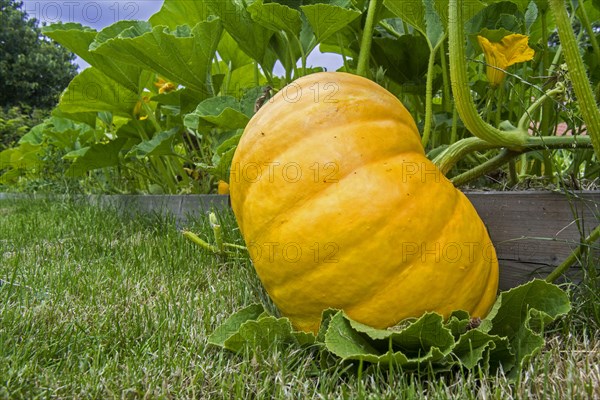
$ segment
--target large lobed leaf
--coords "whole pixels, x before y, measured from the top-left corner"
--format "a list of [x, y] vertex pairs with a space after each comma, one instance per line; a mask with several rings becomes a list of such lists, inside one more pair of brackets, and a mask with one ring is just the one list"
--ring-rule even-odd
[[[95, 30], [81, 25], [77, 23], [58, 23], [43, 28], [42, 32], [47, 36], [64, 46], [87, 62], [119, 85], [124, 87], [127, 91], [138, 93], [141, 89], [139, 79], [142, 69], [139, 65], [132, 65], [121, 62], [118, 58], [91, 52], [89, 48], [99, 33]], [[123, 26], [123, 22], [118, 22], [105, 29], [119, 30]]]
[[140, 21], [121, 21], [101, 31], [90, 45], [90, 49], [93, 53], [115, 58], [132, 65], [140, 65], [157, 73], [168, 79], [201, 93], [207, 93], [206, 84], [210, 65], [221, 37], [221, 22], [217, 19], [199, 22], [192, 28], [186, 25], [180, 26], [172, 30], [164, 26], [152, 27], [151, 23]]
[[385, 367], [393, 365], [408, 371], [423, 370], [424, 366], [430, 370], [437, 371], [459, 368], [471, 369], [478, 367], [495, 370], [500, 367], [514, 378], [529, 358], [541, 349], [544, 344], [543, 331], [545, 326], [570, 310], [569, 296], [556, 286], [541, 280], [534, 280], [528, 283], [500, 294], [488, 317], [481, 321], [472, 320], [466, 311], [455, 311], [446, 321], [437, 313], [427, 313], [419, 318], [403, 321], [398, 326], [387, 329], [377, 329], [352, 320], [341, 310], [326, 310], [323, 314], [320, 331], [317, 336], [295, 331], [287, 318], [276, 318], [267, 314], [261, 305], [253, 304], [234, 314], [209, 337], [209, 343], [235, 352], [246, 351], [267, 351], [272, 346], [282, 344], [315, 345], [344, 361], [358, 361], [372, 363]]

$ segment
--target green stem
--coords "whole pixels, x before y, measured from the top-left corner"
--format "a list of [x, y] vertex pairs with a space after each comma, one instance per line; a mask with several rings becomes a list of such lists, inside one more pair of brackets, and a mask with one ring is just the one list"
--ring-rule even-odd
[[520, 165], [520, 169], [519, 176], [526, 176], [529, 168], [529, 161], [526, 154], [525, 153], [521, 155]]
[[555, 55], [548, 69], [547, 76], [552, 76], [562, 56], [562, 46], [558, 45], [557, 48]]
[[583, 2], [580, 2], [578, 6], [578, 14], [580, 21], [585, 29], [590, 39], [590, 42], [596, 59], [600, 59], [600, 47], [596, 38], [596, 35], [591, 24], [586, 10], [585, 9]]
[[297, 36], [293, 35], [292, 34], [292, 38], [294, 39], [296, 45], [299, 48], [301, 56], [302, 76], [306, 75], [307, 73], [306, 68], [307, 62], [307, 58], [308, 54], [306, 54], [302, 45], [302, 44]]
[[549, 6], [554, 15], [558, 30], [559, 36], [563, 49], [565, 59], [569, 69], [569, 73], [573, 86], [574, 91], [579, 103], [582, 115], [588, 130], [588, 134], [591, 138], [596, 157], [600, 159], [600, 111], [597, 106], [595, 100], [590, 83], [587, 77], [584, 65], [582, 60], [574, 33], [568, 16], [564, 0], [548, 0]]
[[380, 26], [388, 33], [393, 36], [399, 39], [403, 36], [399, 33], [394, 29], [387, 23], [385, 21], [381, 21], [377, 24]]
[[600, 239], [600, 225], [598, 225], [589, 235], [580, 246], [579, 246], [558, 266], [546, 277], [546, 281], [551, 283], [553, 282], [567, 271], [569, 267], [575, 263], [579, 259], [581, 255], [587, 247], [591, 246], [594, 242]]
[[516, 185], [519, 181], [518, 176], [516, 170], [516, 163], [512, 156], [508, 162], [509, 170], [509, 184], [512, 186]]
[[[542, 30], [542, 45], [543, 49], [542, 58], [542, 70], [545, 74], [549, 67], [548, 33], [547, 28], [547, 12], [545, 8], [541, 14]], [[547, 101], [543, 103], [541, 110], [540, 129], [540, 133], [542, 136], [549, 135], [551, 114], [553, 113], [553, 108], [551, 103]], [[553, 173], [554, 165], [551, 154], [547, 151], [543, 151], [542, 153], [544, 168], [544, 175], [549, 181], [553, 181]]]
[[458, 161], [468, 154], [475, 151], [482, 151], [497, 148], [498, 146], [490, 143], [477, 137], [470, 137], [457, 141], [452, 144], [442, 153], [433, 159], [433, 163], [437, 165], [442, 174], [446, 175]]
[[232, 72], [232, 62], [230, 61], [227, 65], [227, 73], [221, 87], [221, 93], [224, 95], [231, 95], [229, 92], [229, 84], [231, 80]]
[[[445, 176], [458, 161], [471, 152], [489, 150], [500, 147], [483, 140], [475, 137], [460, 140], [449, 147], [441, 154], [436, 157], [433, 161], [438, 167]], [[521, 152], [554, 148], [586, 148], [591, 146], [591, 139], [587, 136], [552, 136], [548, 137], [530, 137], [526, 144], [521, 147]]]
[[458, 138], [458, 121], [459, 117], [458, 116], [458, 112], [455, 106], [453, 104], [452, 115], [452, 123], [450, 140], [450, 144], [453, 144], [457, 142]]
[[[526, 152], [560, 148], [588, 148], [592, 146], [589, 137], [583, 136], [576, 136], [574, 137], [539, 137], [533, 138], [527, 146], [519, 150], [515, 150], [503, 149], [500, 154], [470, 170], [451, 179], [452, 183], [456, 186], [464, 185], [466, 183], [483, 175], [488, 172], [493, 170], [510, 161], [515, 157]], [[473, 142], [471, 147], [483, 147], [486, 143], [479, 143]], [[440, 168], [444, 172], [444, 169], [448, 170], [448, 165], [445, 165]], [[465, 153], [461, 155], [468, 153], [468, 148], [464, 148]]]
[[498, 154], [498, 155], [481, 164], [474, 168], [452, 178], [451, 182], [457, 187], [461, 186], [485, 174], [498, 168], [521, 153], [505, 149], [504, 149]]
[[428, 65], [428, 69], [426, 81], [425, 107], [425, 111], [424, 130], [422, 138], [422, 143], [423, 147], [426, 147], [430, 139], [433, 116], [433, 71], [435, 64], [435, 60], [437, 52], [439, 48], [439, 43], [437, 46], [430, 50]]
[[370, 0], [368, 8], [366, 20], [362, 38], [357, 67], [357, 74], [366, 78], [369, 67], [369, 63], [373, 33], [377, 4], [378, 0]]
[[233, 244], [225, 242], [224, 241], [223, 246], [226, 247], [233, 248], [241, 250], [247, 250], [247, 247], [240, 245]]
[[446, 52], [445, 39], [440, 42], [440, 54], [442, 73], [443, 86], [443, 90], [442, 95], [443, 95], [442, 102], [442, 108], [445, 112], [449, 113], [453, 111], [452, 109], [450, 81], [449, 75], [448, 64], [446, 57]]
[[259, 86], [260, 82], [259, 78], [260, 76], [259, 67], [257, 62], [255, 61], [253, 62], [254, 66], [254, 84], [255, 86]]
[[349, 72], [350, 70], [349, 65], [347, 60], [347, 56], [346, 56], [344, 51], [344, 47], [342, 43], [342, 38], [340, 34], [338, 32], [336, 35], [336, 39], [338, 40], [338, 44], [340, 48], [340, 53], [342, 57], [344, 67], [344, 71]]
[[504, 86], [502, 85], [495, 91], [497, 95], [495, 101], [496, 99], [496, 110], [494, 118], [494, 124], [498, 127], [501, 121], [502, 107], [502, 106], [504, 99]]
[[220, 250], [216, 247], [212, 245], [211, 245], [202, 239], [192, 232], [188, 231], [184, 231], [182, 232], [183, 236], [192, 241], [192, 242], [213, 253], [219, 254]]
[[286, 43], [287, 47], [287, 51], [288, 57], [290, 61], [295, 79], [299, 78], [298, 70], [294, 53], [292, 46], [292, 43], [287, 33], [284, 31], [282, 34]]
[[[547, 12], [544, 10], [541, 15], [542, 29], [542, 65], [542, 75], [548, 72], [550, 62], [549, 57], [548, 39], [547, 26]], [[550, 103], [547, 102], [543, 104], [541, 118], [540, 126], [540, 130], [542, 135], [547, 135], [549, 130], [550, 124], [550, 113], [552, 112], [552, 108]]]
[[526, 126], [529, 120], [533, 120], [533, 115], [538, 108], [548, 99], [563, 95], [566, 90], [563, 84], [559, 83], [556, 87], [540, 96], [525, 112], [520, 119], [518, 123], [517, 128], [520, 130], [526, 131], [528, 127]]
[[209, 215], [209, 222], [211, 227], [213, 231], [214, 236], [216, 245], [216, 248], [220, 251], [218, 252], [223, 252], [223, 235], [221, 226], [218, 222], [216, 215], [213, 211]]
[[506, 131], [502, 131], [486, 123], [480, 116], [473, 101], [470, 91], [466, 65], [465, 39], [463, 29], [463, 25], [462, 8], [463, 2], [458, 0], [450, 0], [449, 5], [449, 48], [451, 84], [454, 97], [459, 114], [466, 127], [470, 131], [476, 136], [490, 143], [511, 148], [518, 148], [524, 145], [528, 138], [527, 132], [518, 130]]

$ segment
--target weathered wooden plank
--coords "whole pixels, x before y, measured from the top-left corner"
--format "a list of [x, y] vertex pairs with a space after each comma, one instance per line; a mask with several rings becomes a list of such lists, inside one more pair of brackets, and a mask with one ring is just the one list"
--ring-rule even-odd
[[[498, 255], [500, 267], [500, 288], [506, 289], [525, 282], [534, 277], [544, 277], [556, 266], [560, 264], [579, 244], [583, 238], [600, 222], [600, 192], [586, 192], [569, 195], [551, 192], [471, 192], [466, 194], [475, 207], [488, 229]], [[570, 271], [570, 278], [577, 280], [579, 274], [576, 267]], [[597, 245], [595, 254], [600, 255]]]
[[141, 196], [121, 195], [113, 195], [109, 196], [89, 196], [90, 203], [103, 207], [111, 207], [120, 210], [129, 214], [142, 213], [158, 213], [164, 215], [169, 215], [179, 221], [184, 221], [190, 218], [197, 217], [211, 210], [218, 209], [223, 209], [228, 207], [228, 196], [213, 195], [209, 196], [185, 195], [145, 195]]
[[[467, 196], [473, 204], [487, 227], [497, 252], [500, 266], [500, 289], [507, 289], [518, 285], [536, 277], [544, 277], [565, 259], [581, 241], [600, 221], [600, 191], [579, 192], [568, 195], [561, 193], [537, 191], [512, 192], [466, 192]], [[197, 217], [212, 209], [224, 209], [228, 207], [229, 196], [214, 195], [210, 196], [186, 195], [177, 196], [145, 195], [141, 196], [113, 195], [111, 196], [88, 196], [89, 202], [101, 206], [109, 206], [128, 213], [152, 213], [169, 214], [181, 222], [191, 217]], [[581, 271], [576, 266], [569, 272], [569, 278], [578, 281]], [[600, 243], [593, 247], [600, 269]], [[2, 195], [0, 199], [20, 197], [13, 195]]]

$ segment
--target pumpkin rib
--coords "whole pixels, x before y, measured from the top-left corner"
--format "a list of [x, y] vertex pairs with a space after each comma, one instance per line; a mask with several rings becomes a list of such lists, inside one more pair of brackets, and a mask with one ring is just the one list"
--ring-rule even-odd
[[[314, 139], [317, 134], [311, 135], [301, 135], [298, 137], [287, 138], [283, 145], [275, 148], [268, 143], [259, 143], [264, 140], [268, 140], [269, 136], [274, 135], [267, 132], [276, 128], [263, 129], [260, 125], [254, 125], [246, 129], [249, 137], [242, 142], [241, 140], [239, 146], [244, 146], [249, 142], [254, 144], [245, 153], [231, 161], [240, 174], [246, 164], [254, 163], [265, 166], [284, 159], [290, 148], [295, 148], [309, 145], [306, 143]], [[391, 118], [386, 120], [376, 119], [369, 121], [359, 121], [348, 125], [333, 127], [327, 129], [327, 135], [337, 136], [343, 135], [345, 131], [353, 128], [353, 125], [365, 125], [369, 123], [379, 124], [383, 125], [397, 120]], [[415, 149], [390, 149], [390, 157], [396, 154], [417, 153], [424, 156], [422, 146]], [[248, 191], [253, 189], [258, 190], [262, 190], [260, 183], [257, 185], [241, 185], [241, 189], [240, 196], [247, 197], [252, 195]], [[411, 128], [406, 124], [401, 122], [395, 124], [399, 132], [402, 126]], [[269, 153], [269, 158], [258, 160], [265, 151]], [[255, 131], [264, 132], [266, 136], [263, 138], [261, 134], [256, 134]], [[413, 143], [420, 146], [420, 138]], [[251, 136], [256, 136], [258, 140], [251, 141]], [[314, 155], [312, 162], [319, 162]], [[369, 131], [369, 127], [366, 127], [360, 131]], [[242, 177], [237, 177], [238, 181], [245, 179]], [[333, 160], [322, 161], [325, 162], [333, 162]], [[323, 135], [322, 130], [317, 133]], [[350, 173], [355, 171], [355, 167]]]
[[[291, 291], [296, 287], [306, 287], [313, 278], [314, 274], [322, 273], [324, 269], [330, 268], [335, 269], [336, 265], [323, 265], [322, 263], [315, 266], [312, 270], [304, 271], [300, 281], [297, 280], [297, 276], [291, 276], [287, 283], [278, 284], [278, 289], [283, 292]], [[380, 282], [371, 286], [371, 291], [363, 292], [364, 296], [360, 298], [354, 298], [355, 301], [363, 301], [371, 296], [374, 291], [380, 291], [382, 282]], [[443, 233], [443, 230], [435, 230], [433, 227], [428, 230], [428, 235], [433, 235], [428, 238], [428, 242], [436, 242]], [[443, 204], [443, 208], [456, 210], [459, 197], [455, 195]], [[368, 239], [357, 235], [353, 241], [344, 241], [345, 247], [353, 247], [358, 243], [368, 240], [376, 240], [372, 237]], [[398, 197], [391, 203], [389, 208], [394, 208], [401, 207], [404, 202], [404, 198]], [[389, 224], [385, 225], [385, 220], [380, 226], [376, 233], [389, 231]], [[343, 308], [351, 315], [352, 314], [349, 307], [353, 306], [354, 302], [343, 305], [336, 305], [336, 307]], [[296, 217], [291, 217], [286, 219], [289, 224], [295, 224], [300, 219]], [[404, 264], [397, 264], [394, 269], [400, 273], [404, 272]], [[383, 284], [386, 285], [387, 277], [383, 277]], [[313, 207], [312, 205], [306, 204], [307, 207]], [[270, 228], [265, 231], [269, 232]], [[274, 297], [278, 297], [275, 293]], [[424, 187], [422, 190], [426, 190]], [[449, 181], [447, 184], [450, 185]]]
[[[418, 268], [423, 268], [419, 259], [417, 261], [405, 268], [399, 268], [399, 273], [388, 282], [383, 287], [379, 288], [379, 297], [370, 297], [366, 296], [367, 300], [358, 303], [358, 307], [349, 308], [345, 310], [347, 314], [351, 316], [357, 312], [356, 308], [363, 309], [371, 309], [376, 308], [371, 304], [380, 302], [380, 297], [386, 297], [395, 291], [393, 287], [402, 287], [402, 278], [412, 272], [411, 269]], [[437, 303], [429, 304], [427, 308], [423, 308], [417, 313], [422, 313], [445, 309], [443, 317], [448, 317], [451, 312], [457, 308], [447, 305], [454, 300], [454, 296], [460, 293], [450, 291], [450, 298], [445, 293], [444, 297], [440, 298]], [[447, 207], [452, 209], [452, 216], [448, 215], [448, 220], [454, 219], [458, 212], [462, 202], [459, 196], [455, 196], [455, 201], [452, 207]], [[442, 237], [446, 235], [447, 231], [450, 227], [450, 224], [446, 223], [443, 228], [435, 233], [435, 237], [431, 237], [430, 243], [434, 243]], [[395, 325], [407, 316], [402, 314], [393, 321], [389, 321], [384, 325]], [[467, 280], [462, 280], [461, 274], [461, 283], [472, 283], [467, 279], [473, 274], [463, 274]], [[429, 294], [427, 301], [431, 301], [432, 291], [430, 287], [425, 289]], [[410, 297], [411, 306], [414, 307], [415, 300]], [[436, 267], [445, 267], [448, 265], [439, 265]], [[448, 285], [449, 281], [445, 281], [443, 285]], [[476, 263], [481, 265], [481, 262]]]
[[[397, 264], [395, 269], [398, 275], [397, 275], [392, 279], [385, 277], [382, 286], [377, 286], [372, 288], [371, 292], [365, 292], [363, 298], [358, 299], [344, 307], [344, 311], [350, 316], [356, 313], [356, 309], [370, 309], [373, 301], [377, 301], [378, 292], [383, 293], [378, 296], [385, 296], [391, 287], [396, 286], [403, 286], [398, 283], [402, 277], [411, 273], [413, 268], [419, 268], [419, 262], [420, 254], [414, 254], [414, 258], [407, 262]], [[448, 227], [447, 223], [442, 230], [429, 232], [434, 235], [427, 239], [434, 244], [444, 234], [444, 230]], [[456, 212], [458, 200], [458, 196], [453, 196], [452, 203], [450, 204], [444, 204], [444, 208], [452, 209], [454, 215]], [[390, 324], [394, 325], [399, 322], [402, 318], [401, 318]], [[381, 229], [385, 230], [386, 226]]]
[[[288, 205], [288, 207], [285, 212], [285, 215], [289, 215], [294, 210], [298, 209], [300, 205], [305, 205], [314, 197], [325, 194], [329, 191], [337, 190], [336, 184], [325, 184], [322, 190], [312, 192], [308, 197], [303, 197]], [[420, 153], [413, 151], [409, 151], [400, 154], [392, 155], [385, 159], [374, 160], [350, 171], [339, 178], [338, 183], [351, 176], [355, 172], [371, 164], [379, 163], [395, 159], [401, 157], [405, 157], [409, 154], [421, 155]], [[273, 215], [268, 221], [263, 223], [263, 228], [259, 232], [268, 232], [277, 223], [277, 219], [282, 215], [280, 214], [276, 215]], [[256, 238], [255, 242], [260, 242], [261, 238], [260, 234]], [[255, 186], [255, 191], [260, 191], [260, 186]], [[252, 191], [250, 191], [246, 196], [251, 197]], [[251, 189], [252, 190], [252, 186], [249, 185]]]

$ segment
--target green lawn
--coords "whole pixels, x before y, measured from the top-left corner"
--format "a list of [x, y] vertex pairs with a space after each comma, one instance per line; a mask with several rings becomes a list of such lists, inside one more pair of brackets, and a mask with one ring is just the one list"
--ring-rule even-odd
[[[266, 301], [264, 293], [245, 254], [227, 261], [205, 253], [200, 248], [185, 240], [174, 221], [159, 216], [122, 218], [111, 212], [65, 202], [24, 201], [0, 201], [0, 398], [20, 399], [53, 398], [199, 398], [299, 398], [454, 398], [458, 399], [481, 398], [600, 398], [600, 361], [599, 302], [597, 289], [590, 277], [582, 288], [573, 289], [574, 308], [570, 315], [548, 330], [546, 348], [533, 359], [514, 384], [501, 373], [488, 376], [480, 370], [470, 373], [454, 371], [442, 375], [417, 377], [397, 371], [369, 371], [359, 379], [354, 365], [322, 360], [317, 352], [290, 346], [276, 346], [258, 356], [233, 354], [207, 344], [207, 336], [233, 312], [252, 302]], [[221, 215], [227, 241], [241, 243], [232, 214]], [[207, 221], [196, 221], [185, 226], [202, 236], [210, 237]]]

